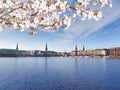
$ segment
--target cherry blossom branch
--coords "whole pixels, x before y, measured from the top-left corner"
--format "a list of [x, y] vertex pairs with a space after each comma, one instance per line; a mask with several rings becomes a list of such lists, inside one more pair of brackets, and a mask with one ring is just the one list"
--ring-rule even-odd
[[[64, 29], [68, 29], [73, 21], [75, 21], [77, 16], [81, 16], [82, 18], [82, 20], [89, 19], [94, 19], [97, 21], [102, 18], [103, 18], [102, 11], [98, 9], [101, 8], [105, 6], [109, 6], [112, 7], [112, 1], [110, 0], [78, 0], [73, 3], [75, 4], [69, 5], [67, 0], [28, 0], [27, 2], [23, 2], [18, 0], [1, 0], [0, 3], [0, 30], [2, 30], [5, 28], [12, 27], [15, 29], [23, 31], [24, 30], [29, 30], [27, 31], [31, 34], [35, 34], [39, 31], [38, 28], [39, 27], [40, 27], [44, 30], [56, 30], [60, 27], [62, 27]], [[99, 7], [94, 10], [87, 6], [91, 5], [93, 8], [95, 4], [96, 5]], [[68, 10], [70, 13], [71, 14], [66, 13]], [[75, 11], [77, 12], [72, 12]]]

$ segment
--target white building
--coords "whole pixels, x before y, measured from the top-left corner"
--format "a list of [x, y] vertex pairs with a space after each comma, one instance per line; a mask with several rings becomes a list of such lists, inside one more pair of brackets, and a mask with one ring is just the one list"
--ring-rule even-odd
[[106, 49], [96, 49], [93, 51], [93, 55], [96, 56], [106, 56], [108, 54], [108, 50]]

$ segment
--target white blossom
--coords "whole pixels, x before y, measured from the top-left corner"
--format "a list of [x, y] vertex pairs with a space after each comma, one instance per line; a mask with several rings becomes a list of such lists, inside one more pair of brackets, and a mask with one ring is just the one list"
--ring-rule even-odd
[[[67, 0], [28, 0], [23, 2], [22, 0], [0, 0], [0, 31], [4, 29], [9, 27], [13, 27], [15, 29], [23, 31], [24, 30], [28, 30], [29, 33], [35, 35], [38, 31], [37, 27], [38, 29], [39, 25], [43, 30], [56, 30], [60, 27], [62, 27], [64, 29], [68, 29], [73, 21], [75, 21], [77, 16], [81, 16], [81, 20], [90, 19], [94, 19], [97, 21], [103, 17], [102, 15], [102, 11], [97, 8], [94, 10], [88, 7], [92, 3], [95, 5], [97, 5], [101, 7], [108, 6], [112, 7], [112, 1], [110, 0], [79, 0], [75, 1], [72, 5], [69, 5]], [[76, 11], [76, 13], [73, 13], [73, 11]], [[68, 12], [70, 13], [65, 13]]]

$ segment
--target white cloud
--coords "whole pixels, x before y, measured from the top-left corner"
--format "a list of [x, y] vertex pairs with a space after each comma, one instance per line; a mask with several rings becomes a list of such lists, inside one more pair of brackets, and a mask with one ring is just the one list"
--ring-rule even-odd
[[83, 21], [79, 20], [77, 22], [73, 23], [73, 24], [69, 29], [68, 31], [62, 31], [64, 32], [60, 34], [56, 34], [58, 35], [58, 37], [62, 38], [62, 41], [60, 42], [69, 42], [75, 39], [76, 38], [84, 38], [90, 35], [91, 34], [96, 32], [107, 25], [111, 23], [120, 18], [120, 8], [119, 10], [120, 5], [120, 1], [118, 0], [114, 0], [113, 2], [113, 6], [112, 8], [106, 7], [102, 9], [104, 17], [104, 18], [98, 21], [91, 20], [87, 20]]

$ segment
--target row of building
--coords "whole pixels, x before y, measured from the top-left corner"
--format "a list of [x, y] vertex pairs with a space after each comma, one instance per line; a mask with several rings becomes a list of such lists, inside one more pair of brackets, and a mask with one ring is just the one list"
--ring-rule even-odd
[[70, 52], [70, 56], [103, 56], [116, 57], [120, 57], [120, 47], [111, 48], [109, 49], [99, 49], [89, 50], [85, 50], [85, 48], [83, 45], [83, 50], [79, 50], [78, 51], [77, 46], [76, 44], [75, 50], [74, 50]]
[[37, 56], [35, 57], [40, 56], [64, 56], [64, 53], [60, 52], [50, 51], [48, 51], [47, 42], [46, 44], [45, 51], [37, 50], [20, 50], [18, 49], [18, 45], [17, 43], [16, 49], [0, 49], [0, 57], [19, 57], [30, 56], [32, 57]]
[[16, 49], [0, 49], [0, 57], [17, 57], [30, 56], [32, 57], [37, 56], [35, 57], [44, 56], [92, 56], [90, 57], [97, 56], [103, 56], [116, 57], [120, 57], [120, 47], [113, 48], [107, 49], [101, 49], [89, 50], [85, 50], [85, 49], [84, 45], [82, 50], [78, 50], [77, 45], [75, 46], [75, 50], [71, 51], [72, 52], [68, 52], [64, 51], [66, 52], [60, 52], [50, 51], [49, 52], [48, 47], [46, 42], [45, 50], [44, 51], [38, 50], [20, 50], [18, 49], [18, 45], [17, 43]]

